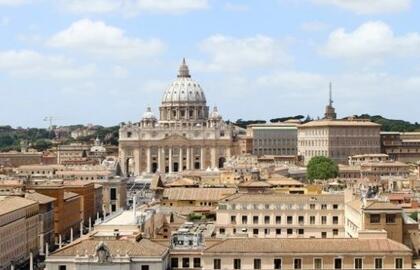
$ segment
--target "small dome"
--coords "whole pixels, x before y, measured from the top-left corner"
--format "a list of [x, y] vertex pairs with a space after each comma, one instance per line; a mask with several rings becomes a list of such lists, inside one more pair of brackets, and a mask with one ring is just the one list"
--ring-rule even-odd
[[200, 85], [196, 81], [192, 80], [189, 71], [188, 67], [185, 62], [184, 58], [179, 70], [177, 78], [165, 91], [162, 99], [162, 103], [182, 103], [186, 102], [191, 103], [206, 103], [206, 99], [203, 91]]
[[215, 120], [221, 120], [222, 118], [221, 114], [218, 111], [217, 107], [215, 106], [213, 109], [213, 110], [210, 114], [209, 118]]
[[151, 108], [149, 107], [147, 107], [146, 112], [143, 114], [142, 119], [143, 120], [156, 120], [156, 118], [152, 111], [151, 112]]

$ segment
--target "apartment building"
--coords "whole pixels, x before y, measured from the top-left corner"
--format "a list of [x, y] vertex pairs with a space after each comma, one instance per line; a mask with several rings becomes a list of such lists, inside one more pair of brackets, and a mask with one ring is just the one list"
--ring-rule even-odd
[[35, 257], [38, 252], [38, 232], [39, 206], [37, 202], [32, 200], [27, 199], [16, 196], [0, 196], [0, 269], [9, 269], [12, 265], [17, 267], [23, 265], [29, 260], [31, 251]]
[[329, 157], [338, 163], [347, 164], [349, 156], [364, 154], [380, 153], [380, 125], [372, 122], [359, 120], [317, 120], [299, 126], [298, 135], [298, 153], [303, 156], [306, 165], [312, 157], [319, 156]]
[[337, 238], [344, 237], [344, 195], [340, 194], [328, 194], [318, 195], [273, 193], [271, 194], [235, 194], [219, 202], [216, 220], [216, 233], [217, 237], [233, 237], [244, 236], [258, 238]]

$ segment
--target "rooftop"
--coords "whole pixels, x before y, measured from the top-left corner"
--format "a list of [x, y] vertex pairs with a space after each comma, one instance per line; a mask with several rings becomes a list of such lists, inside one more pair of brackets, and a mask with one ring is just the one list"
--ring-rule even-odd
[[166, 188], [163, 193], [163, 197], [169, 200], [192, 200], [213, 201], [218, 201], [236, 192], [236, 188]]
[[298, 127], [300, 128], [325, 126], [330, 127], [338, 127], [336, 126], [345, 127], [351, 127], [355, 126], [364, 127], [378, 127], [378, 129], [381, 125], [369, 121], [353, 120], [327, 120], [323, 119], [325, 120], [317, 120], [309, 122]]
[[[104, 243], [108, 248], [111, 256], [119, 255], [123, 256], [127, 254], [128, 256], [143, 257], [149, 257], [162, 256], [167, 250], [167, 248], [159, 244], [153, 242], [147, 239], [143, 239], [139, 242], [128, 240], [103, 240]], [[68, 245], [54, 253], [50, 255], [51, 257], [58, 256], [75, 256], [79, 255], [83, 256], [85, 254], [91, 255], [96, 254], [96, 248], [101, 241], [97, 239], [89, 239], [74, 242]]]
[[225, 201], [233, 202], [246, 203], [280, 203], [278, 202], [294, 204], [295, 203], [306, 203], [310, 202], [325, 203], [340, 203], [344, 202], [344, 198], [343, 194], [322, 194], [318, 195], [296, 194], [274, 193], [268, 194], [235, 194], [227, 198]]
[[340, 253], [353, 253], [358, 254], [392, 252], [399, 253], [411, 253], [410, 249], [404, 245], [395, 241], [388, 239], [368, 239], [346, 238], [322, 239], [309, 238], [303, 239], [281, 239], [277, 238], [273, 239], [255, 238], [238, 238], [236, 239], [227, 239], [206, 249], [204, 253], [232, 253], [236, 254], [241, 253], [266, 253], [310, 253], [312, 254], [327, 253], [335, 254]]
[[34, 204], [38, 204], [35, 201], [16, 196], [0, 196], [0, 215], [1, 215], [23, 208]]

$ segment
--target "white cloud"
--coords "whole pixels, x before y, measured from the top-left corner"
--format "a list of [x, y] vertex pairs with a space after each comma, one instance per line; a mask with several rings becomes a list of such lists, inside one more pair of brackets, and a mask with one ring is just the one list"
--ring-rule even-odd
[[70, 27], [58, 33], [49, 39], [47, 43], [53, 47], [77, 50], [90, 54], [102, 56], [106, 56], [121, 59], [130, 59], [154, 56], [161, 53], [165, 47], [163, 43], [158, 39], [151, 39], [145, 40], [137, 38], [130, 38], [125, 35], [123, 30], [119, 28], [107, 25], [101, 21], [92, 21], [88, 19], [83, 19], [73, 23]]
[[301, 24], [301, 29], [308, 32], [317, 32], [325, 30], [329, 27], [326, 23], [318, 21], [309, 21]]
[[354, 12], [354, 13], [363, 15], [370, 14], [391, 13], [400, 12], [409, 9], [413, 0], [313, 0], [311, 1], [317, 4], [322, 4], [331, 5]]
[[70, 12], [75, 13], [106, 13], [115, 11], [119, 9], [123, 6], [123, 1], [113, 0], [59, 0], [59, 5], [64, 9]]
[[200, 47], [201, 50], [209, 55], [209, 62], [203, 66], [204, 68], [211, 71], [239, 71], [243, 69], [254, 68], [258, 68], [279, 65], [284, 65], [288, 64], [293, 60], [285, 51], [283, 42], [279, 41], [267, 36], [259, 35], [252, 37], [242, 38], [220, 35], [214, 35], [201, 42]]
[[94, 75], [96, 70], [95, 66], [92, 65], [80, 66], [75, 65], [70, 59], [59, 56], [44, 55], [34, 51], [28, 50], [22, 50], [18, 51], [12, 50], [7, 51], [0, 51], [0, 70], [12, 76], [37, 78], [40, 79], [65, 79], [86, 78]]
[[292, 71], [288, 71], [284, 72], [275, 72], [271, 74], [261, 76], [257, 78], [257, 84], [261, 86], [288, 89], [292, 89], [301, 91], [305, 92], [308, 90], [319, 89], [326, 88], [328, 84], [328, 80], [321, 75], [313, 73], [302, 72]]
[[230, 2], [226, 2], [224, 6], [224, 9], [228, 11], [239, 12], [244, 12], [249, 10], [249, 7], [247, 5], [243, 4], [234, 3]]
[[336, 30], [331, 33], [326, 44], [321, 50], [322, 52], [331, 57], [340, 58], [351, 60], [377, 60], [381, 61], [385, 56], [401, 56], [414, 55], [420, 52], [420, 33], [411, 33], [400, 36], [396, 36], [390, 27], [386, 24], [380, 21], [364, 23], [352, 32], [346, 32], [346, 30], [342, 28]]
[[136, 15], [143, 12], [173, 14], [183, 14], [192, 11], [206, 9], [208, 6], [208, 0], [88, 0], [59, 0], [58, 2], [61, 7], [65, 10], [76, 13], [100, 13], [119, 12], [130, 15]]

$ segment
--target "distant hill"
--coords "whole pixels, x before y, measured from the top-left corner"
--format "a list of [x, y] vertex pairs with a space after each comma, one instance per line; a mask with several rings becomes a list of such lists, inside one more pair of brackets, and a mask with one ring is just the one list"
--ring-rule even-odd
[[402, 120], [388, 119], [383, 117], [379, 115], [374, 115], [372, 116], [368, 114], [362, 114], [355, 117], [357, 118], [361, 118], [368, 119], [371, 121], [382, 125], [382, 131], [408, 132], [419, 131], [420, 131], [420, 124], [416, 122], [414, 123]]

